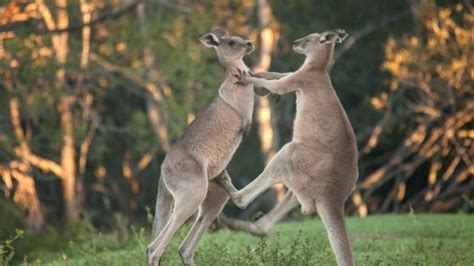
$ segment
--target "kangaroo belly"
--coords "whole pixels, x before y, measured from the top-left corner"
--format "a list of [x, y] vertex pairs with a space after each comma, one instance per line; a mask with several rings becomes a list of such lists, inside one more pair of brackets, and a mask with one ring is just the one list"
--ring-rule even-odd
[[209, 152], [207, 157], [208, 161], [207, 170], [208, 178], [211, 179], [215, 177], [221, 173], [226, 167], [229, 163], [232, 157], [241, 141], [241, 136], [237, 139], [229, 139], [225, 141], [220, 142], [219, 145], [215, 145], [213, 149]]
[[341, 153], [321, 144], [308, 146], [300, 144], [294, 146], [291, 158], [291, 169], [294, 176], [292, 178], [298, 180], [292, 180], [295, 186], [294, 191], [306, 191], [315, 197], [330, 194], [339, 194], [345, 197], [352, 191], [358, 175], [356, 154], [349, 151], [345, 153]]

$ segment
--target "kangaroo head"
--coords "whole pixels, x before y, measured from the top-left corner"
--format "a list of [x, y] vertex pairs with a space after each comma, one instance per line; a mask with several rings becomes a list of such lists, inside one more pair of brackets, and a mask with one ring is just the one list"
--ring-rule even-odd
[[322, 33], [313, 33], [295, 41], [293, 45], [293, 50], [297, 53], [306, 55], [307, 57], [317, 55], [324, 43], [341, 43], [347, 38], [348, 34], [343, 30], [339, 29], [335, 30], [326, 31]]
[[210, 32], [206, 33], [202, 35], [199, 39], [206, 47], [215, 48], [218, 58], [220, 62], [231, 62], [237, 60], [242, 59], [244, 55], [251, 53], [254, 49], [254, 45], [251, 41], [244, 39], [238, 36], [229, 36], [227, 32], [224, 29], [220, 28]]

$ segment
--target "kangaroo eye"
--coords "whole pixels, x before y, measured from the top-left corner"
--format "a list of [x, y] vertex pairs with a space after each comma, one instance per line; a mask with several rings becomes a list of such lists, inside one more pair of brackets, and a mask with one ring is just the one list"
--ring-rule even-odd
[[235, 45], [235, 42], [232, 40], [231, 39], [228, 43], [228, 45], [232, 47], [233, 46]]

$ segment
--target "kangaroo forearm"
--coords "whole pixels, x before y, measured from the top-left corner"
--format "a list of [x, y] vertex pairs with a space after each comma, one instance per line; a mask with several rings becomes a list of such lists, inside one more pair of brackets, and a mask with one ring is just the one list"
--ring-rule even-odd
[[270, 80], [276, 79], [280, 79], [287, 76], [292, 73], [287, 73], [269, 72], [260, 72], [253, 75], [255, 77], [267, 79], [272, 79]]
[[254, 86], [258, 87], [262, 87], [265, 88], [273, 93], [278, 94], [285, 94], [289, 92], [294, 91], [294, 85], [286, 79], [274, 80], [269, 80], [252, 77], [247, 77], [247, 81], [254, 84]]

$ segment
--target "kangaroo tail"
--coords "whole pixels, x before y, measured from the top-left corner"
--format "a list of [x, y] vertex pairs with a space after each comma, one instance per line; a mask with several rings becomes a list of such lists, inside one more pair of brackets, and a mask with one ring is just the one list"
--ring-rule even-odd
[[158, 190], [156, 202], [155, 213], [153, 224], [152, 235], [152, 240], [157, 237], [159, 233], [160, 233], [167, 223], [171, 215], [172, 210], [174, 201], [172, 195], [164, 182], [163, 173], [159, 180], [158, 186]]

